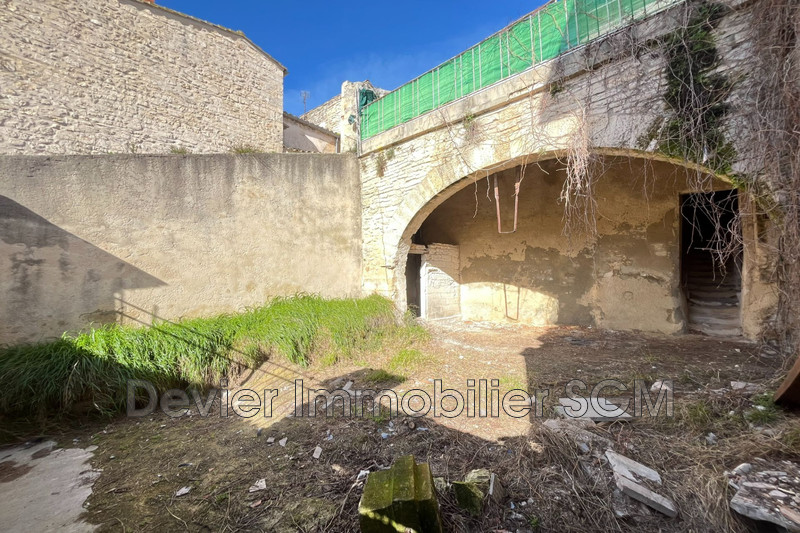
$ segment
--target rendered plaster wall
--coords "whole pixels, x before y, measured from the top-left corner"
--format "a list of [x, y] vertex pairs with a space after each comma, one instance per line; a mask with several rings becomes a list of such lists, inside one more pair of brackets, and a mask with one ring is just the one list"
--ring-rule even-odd
[[[596, 185], [598, 208], [598, 237], [592, 240], [575, 234], [571, 239], [563, 234], [563, 205], [558, 201], [565, 175], [564, 166], [553, 160], [526, 167], [520, 189], [519, 220], [516, 233], [498, 234], [492, 175], [489, 190], [485, 179], [470, 183], [439, 206], [422, 225], [417, 236], [417, 242], [457, 244], [460, 252], [461, 315], [468, 320], [511, 321], [535, 325], [563, 324], [596, 326], [613, 329], [650, 331], [673, 333], [683, 331], [685, 324], [680, 273], [680, 227], [679, 196], [686, 188], [686, 170], [669, 164], [611, 157], [603, 162], [606, 170]], [[499, 173], [500, 206], [504, 232], [513, 228], [513, 184], [521, 172], [519, 167]]]
[[229, 312], [265, 303], [273, 297], [303, 292], [330, 297], [360, 296], [361, 246], [359, 169], [355, 155], [265, 154], [261, 155], [127, 156], [2, 156], [0, 164], [0, 344], [35, 341], [94, 324], [112, 323], [149, 324], [154, 318], [169, 319]]
[[239, 33], [137, 0], [4, 0], [0, 8], [0, 154], [78, 154], [191, 152], [196, 153], [225, 153], [240, 147], [269, 152], [282, 152], [283, 67]]
[[337, 153], [338, 143], [338, 137], [331, 132], [325, 131], [306, 122], [284, 113], [283, 136], [283, 143], [284, 151], [290, 152], [294, 151], [314, 153]]
[[434, 319], [455, 317], [461, 315], [460, 302], [459, 263], [459, 250], [457, 246], [435, 243], [428, 246], [426, 252], [422, 257], [423, 261], [421, 270], [424, 312], [423, 316], [427, 319]]

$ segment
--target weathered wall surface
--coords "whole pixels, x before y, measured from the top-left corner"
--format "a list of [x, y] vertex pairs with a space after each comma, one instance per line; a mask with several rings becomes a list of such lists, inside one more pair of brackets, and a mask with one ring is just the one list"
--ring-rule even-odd
[[[651, 129], [672, 115], [663, 96], [667, 90], [666, 55], [651, 43], [686, 24], [687, 10], [679, 6], [575, 52], [563, 56], [364, 141], [361, 160], [364, 243], [364, 290], [388, 295], [402, 306], [405, 302], [404, 267], [412, 236], [430, 213], [467, 183], [519, 165], [531, 166], [554, 157], [590, 153], [665, 161], [646, 140]], [[735, 80], [743, 80], [731, 96], [733, 105], [727, 131], [739, 154], [734, 171], [751, 171], [748, 147], [741, 146], [736, 117], [749, 110], [746, 94], [753, 86], [746, 83], [751, 49], [740, 43], [754, 4], [730, 0], [731, 11], [721, 22], [716, 32], [721, 56], [720, 72]], [[623, 327], [632, 307], [624, 298], [628, 288], [619, 293], [618, 276], [591, 287], [596, 297], [616, 298], [620, 303], [618, 311], [604, 308], [607, 327]], [[753, 301], [760, 301], [758, 315], [775, 302], [769, 282], [752, 274], [755, 269], [745, 264], [745, 276]], [[557, 311], [554, 302], [543, 292], [521, 295], [536, 301], [540, 322], [551, 322]], [[664, 302], [655, 329], [661, 330], [674, 306], [672, 280], [666, 280], [659, 297]], [[470, 283], [464, 299], [496, 297], [493, 288]], [[580, 324], [597, 317], [590, 310], [576, 307], [574, 317]], [[651, 281], [640, 280], [634, 294], [651, 291]], [[574, 261], [592, 264], [596, 257], [576, 256]], [[657, 269], [668, 268], [669, 252], [657, 260], [662, 263]], [[555, 237], [562, 233], [555, 225], [547, 230]], [[559, 299], [558, 320], [566, 316]], [[695, 172], [696, 182], [703, 181], [704, 171]], [[752, 310], [743, 307], [743, 323]], [[640, 275], [622, 270], [621, 274], [632, 278]], [[495, 312], [484, 308], [481, 317]], [[565, 176], [559, 175], [559, 191]], [[546, 250], [559, 247], [536, 245]], [[662, 187], [660, 179], [652, 187]], [[462, 259], [470, 253], [462, 249]]]
[[295, 151], [317, 153], [338, 153], [339, 136], [331, 132], [288, 113], [284, 113], [283, 132], [283, 145], [284, 151], [290, 152]]
[[[680, 258], [679, 193], [687, 188], [684, 169], [663, 163], [619, 159], [607, 161], [603, 177], [597, 182], [598, 212], [598, 238], [590, 240], [577, 236], [571, 240], [563, 235], [563, 207], [558, 201], [564, 174], [564, 165], [553, 160], [527, 167], [521, 184], [518, 228], [515, 233], [498, 235], [494, 200], [485, 197], [486, 179], [476, 183], [480, 193], [475, 196], [475, 186], [469, 185], [451, 197], [435, 210], [421, 226], [417, 238], [419, 242], [444, 242], [458, 246], [460, 253], [461, 313], [468, 320], [510, 321], [535, 325], [567, 324], [576, 325], [595, 325], [615, 329], [636, 329], [674, 333], [684, 328], [679, 262]], [[513, 226], [513, 191], [519, 168], [500, 173], [501, 212], [506, 231]], [[643, 194], [649, 183], [657, 183], [646, 199]]]
[[0, 3], [0, 154], [62, 154], [163, 153], [178, 150], [200, 153], [222, 153], [246, 146], [269, 152], [282, 151], [283, 67], [240, 34], [135, 0], [8, 0]]
[[461, 316], [460, 299], [460, 289], [459, 250], [458, 246], [436, 243], [432, 243], [426, 247], [426, 253], [422, 255], [421, 284], [424, 294], [422, 299], [423, 317], [429, 319], [435, 319]]
[[262, 155], [156, 156], [0, 156], [0, 305], [0, 343], [35, 341], [92, 323], [150, 323], [151, 319], [214, 314], [261, 304], [273, 296], [307, 292], [332, 297], [360, 295], [360, 205], [358, 164], [354, 155], [266, 154]]

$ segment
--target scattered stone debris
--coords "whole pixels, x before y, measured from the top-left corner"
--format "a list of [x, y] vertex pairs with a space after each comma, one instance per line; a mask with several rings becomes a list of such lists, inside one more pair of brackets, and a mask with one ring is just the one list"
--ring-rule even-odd
[[271, 444], [275, 442], [275, 438], [273, 437], [269, 437], [266, 442], [268, 443], [266, 444]]
[[673, 519], [677, 515], [677, 511], [674, 504], [671, 500], [652, 491], [646, 487], [637, 483], [622, 475], [615, 473], [614, 476], [615, 482], [622, 493], [636, 500], [641, 502]]
[[415, 464], [413, 456], [405, 456], [398, 459], [389, 470], [376, 471], [369, 474], [359, 506], [360, 525], [362, 533], [394, 533], [405, 530], [422, 531], [434, 533], [442, 533], [442, 527], [438, 504], [434, 490], [434, 484], [428, 463]]
[[249, 488], [248, 492], [252, 493], [255, 492], [266, 490], [266, 479], [259, 479], [259, 480]]
[[591, 446], [596, 445], [603, 448], [613, 448], [613, 443], [608, 439], [584, 429], [596, 425], [591, 420], [571, 419], [562, 420], [552, 419], [548, 419], [542, 424], [552, 432], [558, 434], [571, 438], [582, 451]]
[[186, 486], [181, 488], [177, 491], [175, 495], [176, 497], [180, 497], [190, 493], [192, 489], [190, 486]]
[[[625, 421], [632, 420], [634, 417], [621, 408], [618, 403], [615, 403], [605, 398], [600, 397], [589, 399], [588, 398], [559, 398], [559, 402], [560, 406], [555, 408], [557, 413], [564, 418], [581, 419], [587, 419], [595, 422], [618, 421]], [[623, 403], [628, 400], [622, 400]]]
[[766, 468], [770, 466], [765, 463], [765, 469], [757, 469], [750, 463], [743, 463], [730, 472], [726, 472], [730, 486], [737, 490], [730, 503], [731, 509], [740, 514], [757, 521], [769, 522], [790, 531], [800, 531], [800, 465], [787, 461], [782, 461], [771, 466], [771, 470]]
[[643, 481], [648, 481], [660, 486], [662, 482], [661, 477], [658, 472], [646, 466], [620, 454], [607, 450], [605, 455], [612, 469], [617, 487], [623, 494], [648, 506], [670, 517], [677, 517], [677, 510], [674, 503], [668, 498], [654, 492], [644, 485]]
[[650, 389], [651, 392], [657, 393], [663, 390], [672, 391], [673, 389], [671, 380], [659, 380], [654, 382]]
[[731, 391], [736, 393], [743, 394], [751, 395], [759, 392], [763, 389], [760, 385], [754, 383], [735, 381], [730, 382]]
[[629, 458], [608, 449], [605, 454], [614, 472], [622, 475], [634, 481], [639, 480], [636, 478], [643, 478], [654, 482], [659, 485], [663, 482], [660, 475], [654, 470]]
[[288, 439], [289, 438], [285, 437], [279, 441], [278, 440], [278, 444], [282, 447], [285, 447], [288, 441]]

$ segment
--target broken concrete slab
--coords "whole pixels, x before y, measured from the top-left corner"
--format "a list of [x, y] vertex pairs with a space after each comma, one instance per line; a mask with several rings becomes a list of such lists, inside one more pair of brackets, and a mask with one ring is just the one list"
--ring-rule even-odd
[[612, 495], [612, 509], [616, 517], [622, 519], [649, 516], [651, 512], [648, 507], [624, 494], [619, 488], [614, 488]]
[[736, 393], [743, 394], [754, 394], [762, 390], [764, 388], [757, 384], [753, 383], [737, 381], [731, 381], [730, 384], [731, 390]]
[[369, 473], [359, 505], [359, 520], [362, 533], [392, 533], [409, 529], [423, 533], [442, 533], [442, 528], [432, 475], [427, 463], [416, 464], [412, 456], [405, 456], [398, 459], [390, 469]]
[[4, 483], [0, 483], [0, 514], [3, 531], [63, 531], [71, 533], [91, 532], [96, 528], [82, 520], [83, 504], [91, 494], [93, 485], [100, 472], [92, 469], [89, 462], [96, 447], [80, 448], [56, 448], [56, 442], [46, 441], [32, 446], [18, 446], [3, 449], [2, 460], [7, 474], [13, 468], [14, 480], [6, 478]]
[[619, 406], [625, 401], [616, 403], [604, 398], [584, 398], [576, 397], [574, 398], [559, 398], [560, 407], [555, 408], [557, 413], [564, 418], [573, 419], [588, 419], [595, 422], [618, 421], [628, 421], [635, 418]]
[[[556, 419], [548, 419], [542, 425], [552, 432], [565, 436], [573, 440], [581, 448], [580, 443], [591, 446], [593, 445], [605, 449], [612, 448], [613, 444], [610, 440], [606, 438], [586, 430], [582, 427], [590, 427], [595, 425], [592, 421], [582, 421], [578, 419], [571, 420], [571, 419], [560, 420]], [[583, 422], [588, 422], [588, 426], [583, 424]]]
[[726, 472], [730, 485], [738, 490], [729, 503], [732, 510], [753, 520], [771, 523], [789, 531], [800, 531], [800, 465], [787, 461], [776, 463], [767, 463], [762, 460], [757, 470], [752, 463], [743, 463], [730, 472]]
[[671, 518], [677, 517], [677, 510], [674, 503], [670, 499], [656, 493], [644, 486], [634, 481], [627, 477], [615, 472], [614, 479], [617, 486], [624, 494], [654, 509]]
[[622, 475], [635, 482], [639, 482], [642, 478], [654, 482], [659, 485], [663, 482], [658, 472], [636, 461], [608, 449], [605, 454], [614, 473]]

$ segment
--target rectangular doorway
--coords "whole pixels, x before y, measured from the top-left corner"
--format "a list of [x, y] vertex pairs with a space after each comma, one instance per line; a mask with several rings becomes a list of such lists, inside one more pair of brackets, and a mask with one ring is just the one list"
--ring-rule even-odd
[[694, 193], [681, 196], [681, 279], [687, 305], [687, 321], [689, 331], [715, 336], [732, 337], [741, 335], [741, 269], [742, 265], [741, 232], [739, 217], [738, 195], [736, 189], [709, 193]]
[[407, 257], [405, 277], [406, 279], [406, 291], [407, 309], [414, 317], [421, 317], [422, 300], [421, 293], [421, 277], [422, 255], [417, 253], [410, 253]]

